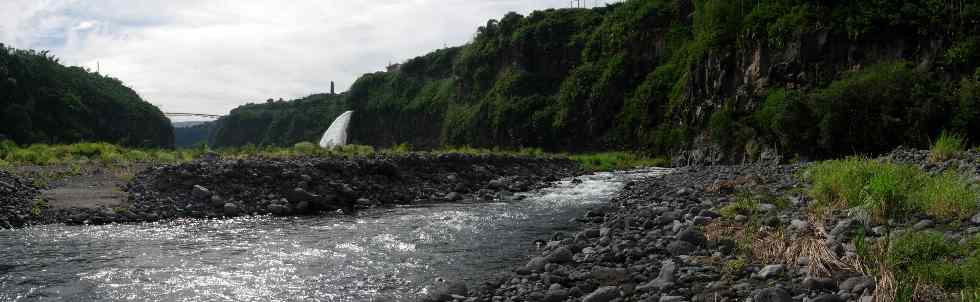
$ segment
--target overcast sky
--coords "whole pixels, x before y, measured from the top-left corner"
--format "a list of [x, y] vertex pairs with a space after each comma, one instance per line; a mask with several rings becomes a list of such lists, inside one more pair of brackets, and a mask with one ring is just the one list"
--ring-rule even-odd
[[472, 38], [477, 28], [491, 18], [498, 19], [511, 10], [526, 15], [533, 10], [568, 6], [568, 0], [295, 0], [285, 1], [199, 0], [0, 0], [0, 42], [12, 47], [49, 50], [65, 64], [83, 66], [121, 80], [148, 101], [168, 112], [184, 112], [224, 114], [240, 104], [274, 98], [291, 99], [329, 90], [330, 81], [336, 81], [338, 92], [343, 91], [361, 74], [382, 70], [389, 62], [400, 62], [438, 48], [465, 44]]

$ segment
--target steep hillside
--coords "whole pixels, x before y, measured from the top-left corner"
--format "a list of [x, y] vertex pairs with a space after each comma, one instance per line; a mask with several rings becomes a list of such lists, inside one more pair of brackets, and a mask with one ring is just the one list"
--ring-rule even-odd
[[262, 146], [289, 146], [301, 141], [318, 141], [320, 137], [334, 119], [348, 108], [343, 95], [337, 94], [315, 94], [300, 99], [288, 101], [275, 101], [271, 99], [262, 104], [248, 104], [232, 110], [230, 114], [219, 119], [211, 125], [209, 143], [213, 147], [243, 146], [250, 144]]
[[173, 131], [169, 121], [158, 108], [143, 100], [131, 89], [123, 85], [119, 80], [88, 71], [79, 67], [66, 67], [60, 64], [57, 59], [45, 52], [13, 49], [0, 44], [0, 134], [21, 144], [40, 143], [70, 143], [82, 141], [100, 141], [138, 147], [169, 147], [173, 145]]
[[[382, 146], [405, 143], [418, 147], [465, 145], [488, 147], [540, 147], [550, 150], [586, 151], [616, 149], [630, 149], [694, 160], [741, 160], [776, 154], [823, 157], [845, 154], [885, 152], [898, 145], [923, 146], [943, 130], [966, 133], [976, 142], [980, 137], [980, 123], [977, 118], [980, 84], [978, 48], [980, 33], [980, 4], [967, 1], [915, 1], [679, 0], [634, 0], [595, 9], [549, 9], [524, 16], [512, 13], [479, 28], [473, 41], [461, 47], [441, 49], [377, 73], [365, 74], [352, 85], [344, 101], [355, 113], [350, 134], [354, 143]], [[295, 138], [300, 136], [269, 132], [271, 127], [263, 127], [262, 137]]]

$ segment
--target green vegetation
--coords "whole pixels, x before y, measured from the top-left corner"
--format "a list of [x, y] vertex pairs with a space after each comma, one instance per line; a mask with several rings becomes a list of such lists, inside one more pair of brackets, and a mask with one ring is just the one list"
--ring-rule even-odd
[[741, 193], [736, 196], [736, 200], [723, 207], [719, 210], [719, 214], [723, 217], [731, 219], [738, 215], [744, 215], [750, 218], [754, 217], [756, 213], [760, 211], [759, 204], [760, 204], [751, 194], [745, 193]]
[[805, 175], [813, 184], [809, 193], [817, 202], [819, 206], [835, 208], [863, 207], [877, 220], [902, 219], [911, 213], [925, 213], [938, 219], [957, 221], [970, 217], [977, 212], [978, 202], [978, 191], [970, 182], [951, 172], [942, 175], [932, 176], [913, 166], [875, 161], [863, 158], [853, 157], [845, 159], [821, 162], [807, 169]]
[[606, 171], [632, 169], [642, 167], [664, 167], [670, 164], [669, 160], [662, 158], [653, 158], [629, 152], [607, 152], [603, 153], [572, 155], [568, 157], [576, 161], [585, 169], [589, 171]]
[[[980, 34], [980, 4], [968, 2], [939, 2], [930, 0], [822, 2], [795, 0], [730, 1], [726, 0], [632, 0], [593, 9], [549, 9], [525, 15], [510, 13], [479, 28], [470, 44], [441, 49], [359, 78], [344, 95], [315, 95], [302, 100], [243, 106], [217, 123], [209, 141], [212, 146], [290, 146], [301, 141], [313, 141], [342, 110], [355, 110], [351, 126], [351, 142], [383, 148], [406, 142], [420, 151], [457, 146], [512, 149], [541, 148], [550, 152], [589, 152], [632, 149], [658, 158], [691, 148], [716, 146], [733, 160], [754, 158], [765, 149], [813, 158], [886, 152], [899, 145], [925, 148], [943, 129], [968, 134], [967, 140], [980, 140], [980, 78], [975, 40]], [[934, 56], [921, 52], [938, 46], [943, 49]], [[920, 63], [922, 57], [937, 57], [935, 62]], [[758, 54], [760, 65], [750, 65]]]
[[125, 86], [118, 80], [78, 67], [66, 67], [45, 51], [21, 50], [10, 48], [0, 44], [0, 139], [10, 139], [21, 144], [43, 143], [60, 144], [88, 141], [100, 141], [134, 147], [172, 147], [174, 139], [172, 127], [158, 108], [143, 100], [131, 89]]
[[963, 244], [948, 241], [941, 233], [926, 231], [902, 234], [891, 240], [884, 263], [895, 276], [898, 283], [897, 301], [911, 301], [917, 287], [924, 285], [939, 287], [943, 292], [960, 294], [963, 301], [974, 301], [980, 291], [980, 256], [977, 252], [980, 237]]
[[[318, 141], [333, 120], [348, 108], [342, 95], [326, 94], [315, 94], [304, 98], [288, 101], [270, 99], [261, 104], [248, 104], [232, 110], [230, 114], [210, 124], [194, 126], [189, 129], [176, 131], [186, 131], [185, 136], [192, 136], [187, 140], [192, 140], [203, 132], [209, 134], [208, 144], [217, 148], [245, 146], [249, 144], [266, 147], [288, 147], [303, 141]], [[184, 145], [198, 143], [198, 141], [182, 142]]]
[[959, 156], [966, 148], [965, 136], [956, 134], [952, 134], [944, 131], [933, 144], [930, 150], [929, 159], [934, 162], [942, 162]]

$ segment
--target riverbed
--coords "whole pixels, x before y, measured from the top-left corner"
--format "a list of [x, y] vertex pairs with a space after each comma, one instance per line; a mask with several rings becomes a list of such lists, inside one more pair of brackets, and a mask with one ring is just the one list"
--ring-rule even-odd
[[666, 174], [668, 169], [646, 169], [637, 171], [592, 174], [557, 182], [548, 188], [520, 194], [519, 201], [468, 203], [450, 203], [365, 210], [353, 215], [298, 217], [247, 216], [230, 219], [183, 219], [137, 224], [114, 224], [94, 226], [45, 225], [13, 230], [0, 230], [0, 301], [70, 300], [261, 301], [390, 301], [410, 300], [424, 294], [439, 280], [461, 280], [474, 285], [492, 274], [512, 268], [535, 250], [534, 240], [551, 238], [556, 232], [573, 232], [576, 226], [575, 218], [608, 201], [630, 180]]

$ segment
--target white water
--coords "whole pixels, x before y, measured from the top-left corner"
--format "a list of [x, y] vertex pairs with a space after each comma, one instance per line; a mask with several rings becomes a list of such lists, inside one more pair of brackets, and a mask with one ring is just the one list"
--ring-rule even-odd
[[593, 207], [606, 203], [619, 192], [627, 181], [667, 173], [664, 168], [628, 172], [602, 173], [579, 177], [581, 184], [565, 180], [548, 188], [523, 194], [528, 198], [518, 202], [436, 204], [363, 211], [353, 216], [282, 218], [264, 216], [217, 220], [186, 219], [154, 223], [92, 226], [47, 225], [15, 230], [0, 230], [0, 301], [41, 301], [54, 300], [89, 301], [396, 301], [411, 300], [426, 292], [436, 278], [468, 281], [472, 287], [498, 272], [509, 270], [523, 262], [534, 251], [533, 240], [550, 238], [555, 232], [573, 233], [577, 225], [569, 222]]
[[328, 148], [346, 145], [348, 136], [347, 131], [353, 111], [346, 111], [337, 117], [331, 124], [325, 132], [318, 145], [322, 148]]

